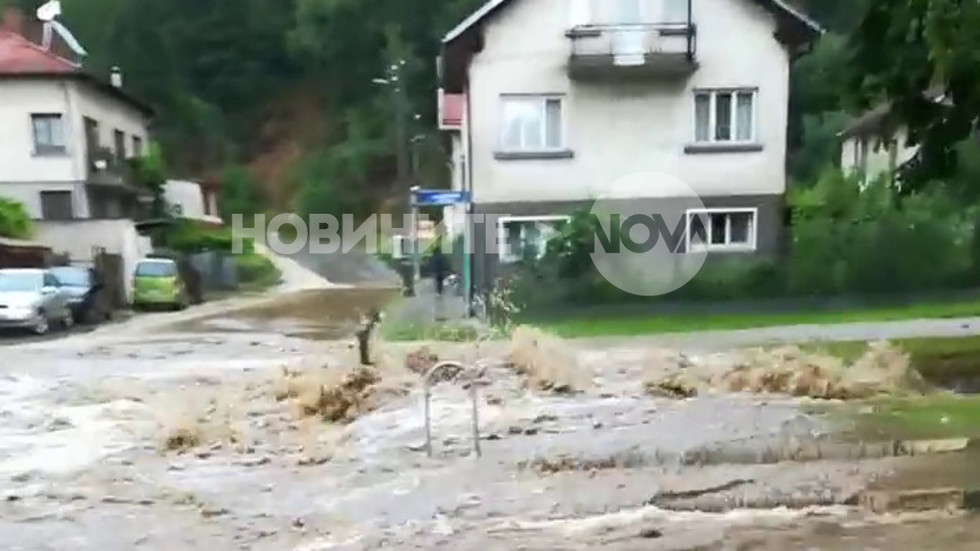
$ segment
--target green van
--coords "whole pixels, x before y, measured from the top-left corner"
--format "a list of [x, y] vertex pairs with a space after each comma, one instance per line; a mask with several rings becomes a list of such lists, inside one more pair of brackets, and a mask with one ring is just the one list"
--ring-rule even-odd
[[133, 309], [139, 309], [154, 306], [166, 306], [178, 309], [186, 308], [189, 302], [186, 286], [180, 275], [177, 263], [173, 260], [162, 258], [148, 258], [142, 260], [138, 263], [134, 274], [133, 287]]

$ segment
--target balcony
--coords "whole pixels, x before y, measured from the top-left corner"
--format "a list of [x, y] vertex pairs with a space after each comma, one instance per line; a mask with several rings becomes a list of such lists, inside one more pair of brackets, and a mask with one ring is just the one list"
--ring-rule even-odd
[[87, 157], [88, 168], [86, 181], [88, 190], [90, 217], [107, 219], [124, 218], [140, 219], [145, 216], [143, 205], [153, 199], [153, 193], [137, 184], [133, 167], [130, 162], [117, 158], [110, 150], [103, 148], [94, 148], [89, 150]]
[[625, 24], [581, 25], [573, 28], [566, 33], [572, 45], [568, 66], [569, 77], [575, 80], [588, 80], [603, 81], [667, 79], [686, 78], [698, 69], [696, 57], [697, 34], [695, 25], [688, 23], [630, 23]]

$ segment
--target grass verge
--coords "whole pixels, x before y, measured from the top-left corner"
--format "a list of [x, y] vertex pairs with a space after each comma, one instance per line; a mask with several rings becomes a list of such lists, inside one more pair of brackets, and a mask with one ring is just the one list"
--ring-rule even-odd
[[440, 322], [425, 324], [408, 324], [388, 323], [382, 324], [380, 331], [381, 337], [385, 340], [392, 342], [413, 342], [417, 341], [440, 342], [470, 342], [478, 340], [480, 336], [475, 325], [458, 322]]
[[743, 329], [787, 325], [814, 325], [854, 322], [891, 321], [911, 319], [937, 319], [980, 316], [980, 301], [950, 303], [926, 303], [916, 305], [832, 311], [779, 313], [673, 314], [660, 314], [649, 316], [601, 316], [575, 317], [556, 320], [536, 320], [533, 324], [567, 338], [606, 336], [629, 336], [664, 333], [678, 333], [699, 331]]
[[[921, 338], [892, 340], [891, 343], [899, 347], [909, 354], [911, 367], [918, 372], [928, 381], [936, 385], [966, 391], [977, 391], [980, 381], [980, 337], [953, 337], [949, 338]], [[852, 361], [863, 354], [867, 347], [867, 343], [860, 341], [808, 343], [801, 346], [805, 350], [835, 356], [847, 362]]]
[[918, 397], [882, 398], [848, 405], [844, 409], [833, 412], [830, 417], [842, 420], [852, 427], [848, 432], [856, 438], [867, 441], [901, 439], [933, 439], [957, 437], [980, 438], [980, 396], [962, 396], [949, 393], [941, 393]]

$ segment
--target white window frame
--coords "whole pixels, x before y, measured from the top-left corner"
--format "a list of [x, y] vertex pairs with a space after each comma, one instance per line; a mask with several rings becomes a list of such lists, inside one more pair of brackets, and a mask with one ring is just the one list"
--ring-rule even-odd
[[[688, 209], [685, 215], [686, 225], [685, 234], [686, 246], [685, 250], [689, 252], [755, 252], [758, 247], [759, 221], [758, 208], [733, 208], [717, 207], [719, 208]], [[748, 243], [731, 243], [731, 217], [726, 218], [726, 244], [720, 244], [705, 243], [699, 245], [692, 243], [692, 221], [695, 216], [706, 215], [708, 223], [704, 226], [709, 242], [712, 234], [711, 219], [711, 214], [743, 214], [748, 212], [752, 217], [752, 225]]]
[[[693, 95], [693, 113], [694, 127], [693, 143], [705, 145], [746, 144], [754, 144], [760, 141], [758, 133], [759, 128], [758, 121], [758, 88], [750, 87], [736, 87], [732, 88], [703, 88], [695, 89]], [[730, 132], [731, 138], [727, 140], [720, 140], [716, 138], [717, 132], [717, 102], [718, 94], [731, 93], [730, 122]], [[737, 109], [738, 103], [738, 95], [747, 93], [751, 94], [752, 102], [751, 126], [748, 140], [739, 140], [737, 123], [738, 119]], [[697, 114], [697, 98], [702, 95], [709, 95], [709, 104], [708, 139], [699, 141], [697, 134], [698, 123]]]
[[[500, 99], [500, 117], [501, 125], [499, 135], [499, 150], [508, 153], [524, 153], [564, 151], [568, 149], [567, 142], [567, 120], [566, 99], [564, 95], [551, 93], [547, 94], [531, 94], [514, 93], [510, 94], [501, 94]], [[542, 148], [517, 148], [509, 147], [506, 141], [507, 124], [506, 107], [508, 101], [523, 101], [528, 102], [537, 100], [540, 104], [542, 115], [541, 140]], [[559, 129], [559, 145], [554, 147], [547, 146], [547, 123], [546, 119], [547, 111], [547, 102], [556, 99], [559, 103], [559, 109], [561, 116], [561, 125]]]
[[[34, 155], [64, 155], [68, 154], [68, 138], [66, 124], [66, 118], [63, 113], [51, 112], [38, 112], [30, 114], [29, 121], [31, 132], [31, 137], [32, 151]], [[39, 120], [52, 121], [57, 121], [60, 128], [61, 137], [61, 144], [39, 144], [36, 123]], [[51, 129], [49, 126], [49, 133]]]
[[[572, 218], [567, 215], [533, 215], [529, 216], [502, 216], [497, 219], [497, 250], [499, 261], [503, 264], [511, 264], [519, 262], [523, 258], [518, 254], [513, 254], [507, 250], [507, 239], [506, 224], [513, 222], [554, 222], [558, 221], [568, 223]], [[545, 251], [541, 251], [539, 258], [543, 255]]]

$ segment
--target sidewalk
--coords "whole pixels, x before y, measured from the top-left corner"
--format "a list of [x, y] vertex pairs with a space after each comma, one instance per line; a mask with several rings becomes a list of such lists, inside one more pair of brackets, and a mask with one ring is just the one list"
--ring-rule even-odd
[[459, 322], [468, 319], [466, 305], [464, 297], [458, 296], [448, 288], [442, 297], [436, 294], [433, 279], [423, 279], [417, 283], [415, 297], [403, 297], [390, 306], [386, 313], [386, 322], [398, 327], [405, 326], [424, 327], [449, 322]]

